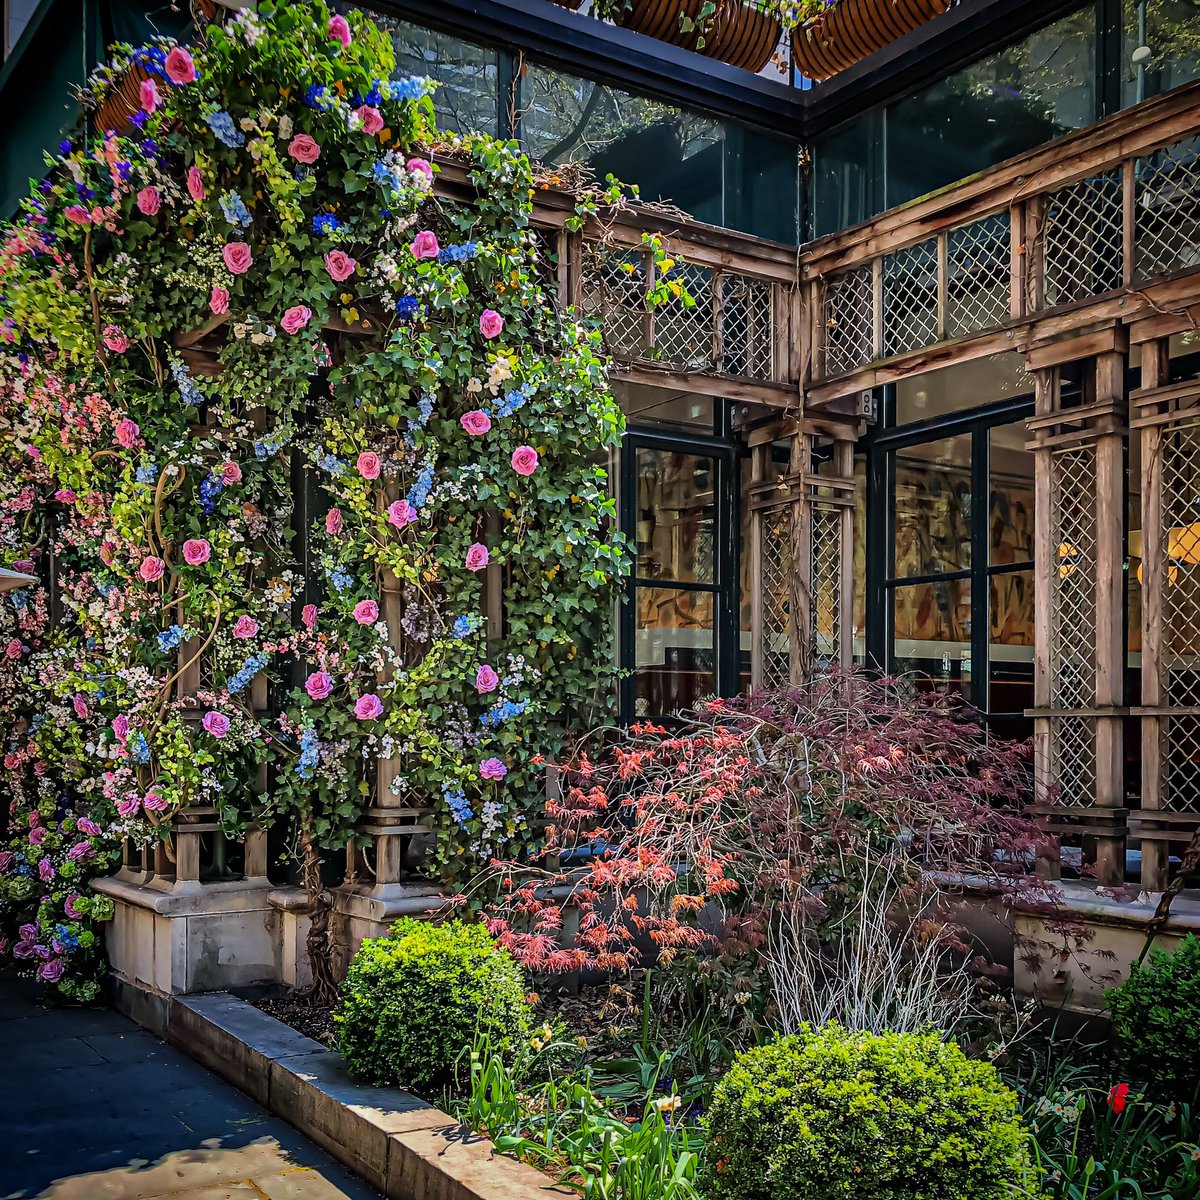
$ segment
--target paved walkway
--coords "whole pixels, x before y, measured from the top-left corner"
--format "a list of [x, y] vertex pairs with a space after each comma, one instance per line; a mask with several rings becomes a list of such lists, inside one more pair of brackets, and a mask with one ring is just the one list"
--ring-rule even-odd
[[0, 985], [0, 1192], [1, 1200], [152, 1200], [378, 1200], [378, 1194], [338, 1165], [302, 1135], [169, 1046], [113, 1011], [67, 1009], [48, 1012], [36, 1006], [33, 986], [3, 978]]

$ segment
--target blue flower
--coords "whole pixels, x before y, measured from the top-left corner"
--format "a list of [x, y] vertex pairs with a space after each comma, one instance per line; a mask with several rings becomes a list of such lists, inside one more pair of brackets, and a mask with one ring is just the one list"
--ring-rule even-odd
[[248, 228], [253, 219], [239, 193], [235, 192], [226, 192], [220, 198], [219, 203], [226, 220], [230, 224], [240, 228]]
[[373, 163], [372, 169], [372, 173], [374, 180], [377, 184], [389, 186], [394, 188], [397, 184], [397, 179], [395, 174], [388, 164], [382, 160], [378, 160]]
[[70, 140], [64, 140], [60, 142], [58, 147], [60, 152], [64, 157], [69, 155], [72, 150], [72, 144]]
[[27, 606], [28, 602], [28, 597], [24, 588], [10, 593], [10, 598], [15, 610], [19, 612], [24, 610]]
[[332, 107], [334, 103], [333, 98], [329, 96], [327, 87], [321, 85], [310, 85], [304, 92], [304, 102], [306, 106], [316, 109], [326, 110]]
[[406, 497], [409, 503], [415, 508], [421, 508], [427, 501], [432, 487], [434, 472], [432, 465], [427, 464], [421, 468], [417, 481]]
[[523, 406], [530, 399], [533, 390], [532, 385], [527, 383], [507, 393], [497, 407], [497, 416], [506, 417], [510, 416]]
[[300, 738], [300, 744], [301, 752], [295, 772], [303, 779], [311, 779], [319, 762], [320, 744], [314, 729], [307, 728], [302, 731]]
[[151, 484], [157, 481], [159, 472], [156, 464], [152, 462], [149, 464], [138, 467], [135, 476], [136, 482], [140, 484]]
[[335, 590], [340, 593], [344, 592], [354, 586], [354, 577], [342, 568], [335, 568], [329, 572], [330, 580]]
[[342, 475], [346, 469], [344, 464], [341, 460], [331, 453], [327, 453], [317, 461], [317, 466], [321, 469], [336, 477]]
[[312, 224], [313, 232], [319, 235], [328, 235], [341, 227], [341, 223], [333, 213], [321, 213], [313, 217]]
[[387, 98], [412, 102], [419, 101], [430, 93], [432, 89], [431, 80], [426, 77], [413, 76], [384, 82], [381, 86], [381, 91]]
[[460, 639], [464, 639], [474, 632], [476, 628], [476, 618], [468, 615], [463, 615], [456, 618], [452, 627], [452, 633], [455, 638]]
[[186, 628], [177, 624], [171, 626], [166, 630], [160, 632], [157, 636], [159, 650], [164, 654], [178, 647], [186, 634]]
[[255, 442], [253, 448], [256, 459], [261, 462], [265, 461], [280, 450], [287, 442], [287, 437], [271, 439], [261, 439]]
[[192, 379], [186, 364], [180, 358], [172, 358], [170, 362], [171, 373], [179, 389], [181, 397], [186, 405], [198, 406], [204, 403], [204, 396]]
[[231, 115], [222, 109], [209, 114], [205, 118], [206, 122], [216, 137], [226, 145], [232, 148], [238, 148], [245, 144], [245, 137], [235, 124]]
[[226, 685], [227, 691], [231, 694], [235, 694], [245, 689], [259, 672], [266, 666], [268, 659], [266, 655], [256, 654], [248, 657], [236, 674], [228, 679]]
[[156, 157], [158, 150], [156, 142], [151, 139], [143, 139], [140, 144], [140, 148], [143, 154], [148, 158], [152, 159]]
[[143, 129], [148, 119], [148, 114], [140, 109], [129, 118], [131, 123], [139, 130]]
[[521, 715], [527, 708], [527, 701], [512, 701], [506, 700], [495, 705], [481, 716], [481, 724], [488, 728], [496, 728], [513, 717]]
[[477, 256], [479, 252], [478, 244], [472, 240], [462, 244], [454, 244], [443, 248], [439, 251], [438, 262], [444, 265], [450, 263], [463, 263]]
[[402, 296], [396, 301], [395, 310], [398, 317], [402, 320], [408, 321], [417, 316], [420, 310], [421, 306], [417, 298], [410, 295]]
[[212, 515], [216, 510], [219, 496], [224, 487], [223, 481], [219, 475], [210, 475], [201, 482], [199, 489], [199, 501], [202, 511], [207, 515]]
[[148, 744], [144, 735], [139, 732], [130, 744], [130, 752], [133, 762], [138, 765], [144, 765], [149, 762], [150, 752]]
[[472, 810], [462, 790], [453, 786], [448, 782], [444, 782], [442, 786], [443, 797], [449, 807], [455, 819], [461, 827], [465, 827], [473, 815]]

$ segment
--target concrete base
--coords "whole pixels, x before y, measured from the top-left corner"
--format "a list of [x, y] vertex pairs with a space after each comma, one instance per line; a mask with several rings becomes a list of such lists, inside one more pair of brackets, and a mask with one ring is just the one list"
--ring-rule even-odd
[[360, 884], [347, 884], [335, 890], [331, 921], [333, 934], [335, 974], [340, 978], [344, 977], [350, 960], [365, 938], [384, 936], [399, 918], [406, 916], [424, 916], [436, 911], [445, 903], [445, 893], [437, 887], [425, 885], [390, 884], [371, 886]]
[[[1106, 1011], [1105, 992], [1126, 979], [1145, 942], [1147, 927], [1159, 900], [1159, 894], [1144, 894], [1133, 902], [1119, 902], [1098, 894], [1095, 884], [1062, 880], [1058, 885], [1064, 901], [1063, 921], [1076, 925], [1086, 937], [1080, 945], [1068, 945], [1060, 924], [1021, 912], [1014, 913], [1013, 922], [1018, 941], [1014, 963], [1016, 991], [1023, 996], [1035, 996], [1050, 1005], [1087, 1013]], [[1200, 901], [1191, 893], [1175, 899], [1167, 926], [1155, 939], [1154, 946], [1173, 951], [1188, 932], [1200, 934]], [[1024, 953], [1023, 941], [1032, 953]]]

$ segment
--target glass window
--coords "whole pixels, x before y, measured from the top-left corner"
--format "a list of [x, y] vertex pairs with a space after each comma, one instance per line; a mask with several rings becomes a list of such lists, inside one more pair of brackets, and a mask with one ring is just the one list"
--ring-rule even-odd
[[886, 116], [886, 161], [883, 208], [899, 205], [1095, 121], [1096, 117], [1096, 13], [1091, 6], [1052, 24], [1018, 43], [888, 108]]
[[894, 639], [893, 652], [895, 668], [899, 673], [915, 675], [920, 682], [942, 685], [960, 684], [964, 695], [969, 695], [972, 669], [971, 656], [971, 579], [958, 579], [948, 581], [899, 586], [894, 589]]
[[960, 412], [998, 401], [1031, 395], [1034, 389], [1034, 378], [1025, 371], [1020, 354], [1008, 353], [959, 364], [898, 382], [895, 389], [895, 424], [901, 425]]
[[4, 11], [6, 27], [5, 31], [4, 52], [6, 57], [19, 40], [37, 7], [39, 0], [5, 0]]
[[725, 202], [724, 225], [763, 238], [794, 244], [799, 241], [799, 161], [797, 143], [747, 128], [734, 126], [729, 129], [725, 144]]
[[1124, 0], [1121, 70], [1122, 104], [1128, 106], [1200, 77], [1200, 13], [1194, 0]]
[[714, 623], [715, 596], [712, 592], [662, 587], [639, 587], [637, 591], [634, 679], [634, 715], [669, 714], [694, 705], [699, 699], [716, 691]]
[[639, 579], [712, 584], [714, 578], [713, 520], [715, 503], [715, 463], [711, 458], [679, 452], [639, 447], [637, 451], [637, 575]]
[[498, 80], [499, 56], [496, 50], [470, 44], [451, 35], [427, 29], [375, 13], [372, 19], [391, 32], [395, 50], [397, 72], [401, 75], [429, 76], [440, 84], [433, 96], [440, 129], [462, 134], [472, 131], [498, 136], [500, 132]]
[[988, 561], [990, 567], [1009, 568], [1033, 561], [1034, 484], [1034, 456], [1024, 447], [1028, 437], [1023, 421], [992, 428], [989, 432], [989, 470]]
[[613, 382], [614, 392], [630, 425], [669, 428], [700, 435], [707, 435], [713, 433], [715, 416], [713, 398], [705, 395], [676, 391], [660, 387], [617, 380]]
[[837, 130], [817, 144], [814, 153], [813, 176], [813, 233], [818, 237], [843, 229], [867, 219], [882, 209], [881, 197], [877, 193], [877, 185], [882, 176], [881, 112], [877, 110], [868, 113]]
[[901, 579], [970, 570], [971, 562], [971, 434], [965, 434], [924, 443], [896, 453], [895, 475], [895, 531], [893, 577]]

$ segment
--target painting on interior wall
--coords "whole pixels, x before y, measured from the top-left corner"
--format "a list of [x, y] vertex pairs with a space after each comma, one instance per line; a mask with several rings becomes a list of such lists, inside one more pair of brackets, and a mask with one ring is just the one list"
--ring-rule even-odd
[[[1033, 530], [1034, 496], [1027, 479], [1017, 478], [1010, 481], [994, 477], [990, 494], [989, 530], [989, 562], [991, 566], [1007, 566], [1033, 560]], [[991, 592], [989, 641], [993, 644], [1030, 646], [1034, 645], [1033, 600], [1033, 582], [1031, 572], [992, 575], [990, 582]]]

